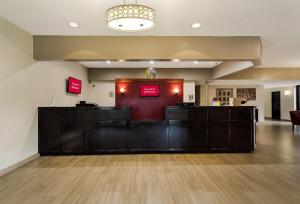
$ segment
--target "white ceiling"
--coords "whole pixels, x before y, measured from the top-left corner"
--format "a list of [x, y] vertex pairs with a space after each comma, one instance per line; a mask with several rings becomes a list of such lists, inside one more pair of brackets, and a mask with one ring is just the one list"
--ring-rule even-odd
[[[113, 31], [107, 28], [105, 17], [106, 8], [122, 3], [122, 0], [0, 0], [0, 15], [4, 17], [33, 34], [38, 35], [165, 35], [188, 36], [261, 36], [263, 45], [263, 54], [262, 62], [264, 67], [300, 67], [300, 28], [299, 24], [300, 14], [300, 0], [193, 0], [139, 0], [139, 2], [152, 7], [156, 10], [157, 16], [156, 28], [146, 32], [130, 34]], [[70, 21], [74, 21], [80, 23], [80, 28], [77, 29], [71, 28], [66, 24]], [[200, 22], [204, 25], [199, 29], [192, 29], [191, 24], [195, 22]], [[127, 3], [133, 3], [135, 0], [128, 0]]]
[[110, 64], [105, 61], [81, 61], [83, 62], [79, 62], [79, 63], [88, 68], [145, 68], [149, 67], [162, 68], [212, 68], [218, 65], [223, 62], [217, 61], [197, 61], [197, 64], [194, 63], [194, 61], [177, 61], [179, 62], [171, 61], [154, 61], [152, 65], [149, 61], [127, 61], [123, 62], [117, 61], [110, 61]]

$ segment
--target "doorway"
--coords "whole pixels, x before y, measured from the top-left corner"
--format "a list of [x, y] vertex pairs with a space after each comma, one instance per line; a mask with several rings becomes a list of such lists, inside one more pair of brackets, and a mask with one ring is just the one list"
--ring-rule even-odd
[[277, 92], [272, 92], [272, 119], [276, 120], [280, 120], [281, 118], [281, 110], [280, 95], [280, 91], [275, 91]]
[[299, 111], [300, 109], [300, 85], [296, 86], [296, 110]]
[[200, 85], [196, 85], [195, 88], [195, 104], [196, 106], [200, 106], [200, 96], [201, 98], [200, 93]]

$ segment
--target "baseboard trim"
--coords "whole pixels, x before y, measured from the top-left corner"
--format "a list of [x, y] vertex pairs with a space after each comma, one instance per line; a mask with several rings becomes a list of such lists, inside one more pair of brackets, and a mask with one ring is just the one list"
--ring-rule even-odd
[[[281, 120], [274, 120], [275, 121], [280, 121], [291, 122], [291, 120], [283, 119], [279, 119]], [[272, 118], [270, 117], [265, 117], [265, 120], [273, 120]]]
[[1, 177], [13, 171], [18, 168], [23, 166], [28, 163], [40, 157], [39, 153], [37, 153], [33, 155], [12, 165], [1, 170], [0, 171], [0, 177]]

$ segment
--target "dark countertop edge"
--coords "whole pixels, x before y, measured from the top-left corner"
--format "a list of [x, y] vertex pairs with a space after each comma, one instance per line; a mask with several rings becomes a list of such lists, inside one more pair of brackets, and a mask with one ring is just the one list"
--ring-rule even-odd
[[140, 123], [149, 124], [163, 124], [167, 122], [164, 120], [139, 120], [135, 121], [129, 120], [129, 122], [128, 120], [129, 124], [142, 124]]
[[37, 107], [40, 108], [50, 108], [48, 109], [54, 108], [52, 109], [57, 108], [55, 109], [59, 108], [63, 108], [76, 109], [93, 109], [108, 110], [122, 110], [131, 109], [131, 107], [100, 107], [102, 106], [96, 107], [84, 107], [68, 106], [52, 106], [54, 107], [49, 106], [45, 106], [43, 107]]
[[[213, 109], [220, 108], [258, 108], [255, 106], [185, 106], [165, 106], [166, 108], [183, 109], [200, 108], [209, 108]], [[100, 107], [102, 106], [96, 107], [84, 107], [68, 106], [70, 107], [64, 106], [53, 106], [55, 107], [47, 106], [37, 107], [39, 108], [67, 108], [84, 109], [94, 109], [111, 110], [118, 110], [131, 109], [131, 107]]]
[[202, 109], [200, 108], [210, 109], [214, 109], [229, 108], [256, 108], [256, 106], [185, 106], [187, 107], [183, 106], [166, 106], [166, 108], [173, 109], [185, 109], [198, 108]]

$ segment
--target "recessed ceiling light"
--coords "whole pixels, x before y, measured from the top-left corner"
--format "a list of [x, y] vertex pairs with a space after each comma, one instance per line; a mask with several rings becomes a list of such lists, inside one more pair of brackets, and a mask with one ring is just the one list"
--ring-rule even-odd
[[106, 61], [107, 64], [111, 64], [111, 61], [109, 60]]
[[68, 25], [73, 28], [79, 28], [80, 27], [78, 23], [74, 22], [69, 22]]
[[203, 25], [200, 23], [194, 23], [193, 25], [192, 23], [192, 28], [195, 28], [196, 29], [201, 27]]
[[177, 59], [173, 59], [173, 62], [179, 62], [181, 60]]
[[117, 61], [121, 62], [125, 62], [125, 60], [124, 59], [120, 59]]
[[192, 63], [197, 64], [198, 64], [198, 61], [196, 60]]
[[154, 61], [152, 60], [151, 59], [150, 64], [154, 64]]

